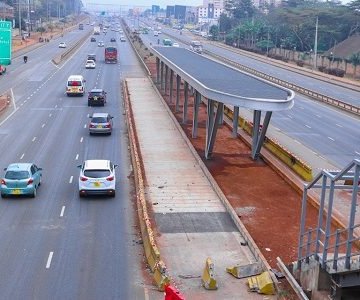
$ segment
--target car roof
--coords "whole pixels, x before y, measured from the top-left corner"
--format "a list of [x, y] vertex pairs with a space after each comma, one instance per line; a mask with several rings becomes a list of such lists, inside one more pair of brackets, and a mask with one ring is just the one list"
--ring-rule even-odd
[[93, 89], [89, 92], [93, 93], [92, 92], [96, 93], [100, 93], [103, 92], [103, 89]]
[[81, 75], [70, 75], [68, 79], [68, 81], [70, 81], [83, 80], [83, 76]]
[[110, 160], [86, 160], [84, 163], [84, 168], [87, 169], [99, 169], [104, 168], [108, 169], [110, 166]]
[[14, 163], [12, 164], [11, 164], [7, 167], [7, 171], [28, 171], [32, 165], [32, 163]]
[[92, 115], [93, 119], [95, 117], [106, 117], [110, 114], [108, 113], [93, 113]]

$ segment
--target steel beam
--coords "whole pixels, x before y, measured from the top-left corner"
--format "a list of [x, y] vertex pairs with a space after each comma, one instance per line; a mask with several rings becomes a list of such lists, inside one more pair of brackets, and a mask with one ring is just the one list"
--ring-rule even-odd
[[177, 75], [176, 78], [176, 97], [175, 112], [179, 112], [179, 108], [180, 94], [181, 79], [180, 75]]
[[193, 117], [193, 121], [192, 136], [193, 138], [197, 138], [198, 130], [198, 120], [199, 108], [201, 100], [201, 94], [197, 91], [195, 89], [194, 105], [193, 112], [194, 110]]
[[156, 84], [159, 84], [160, 82], [160, 60], [157, 56], [156, 58]]
[[261, 118], [261, 111], [257, 110], [254, 110], [253, 115], [253, 120], [252, 139], [252, 152], [251, 156], [254, 160], [255, 158], [256, 146], [258, 141], [260, 124]]
[[185, 81], [184, 84], [184, 96], [183, 113], [183, 124], [186, 124], [187, 122], [187, 118], [188, 102], [189, 86], [187, 81]]
[[161, 77], [160, 82], [160, 90], [162, 91], [164, 88], [164, 62], [161, 61], [160, 76]]
[[170, 89], [169, 98], [169, 102], [171, 105], [173, 98], [172, 100], [173, 96], [173, 86], [174, 76], [174, 72], [171, 68], [170, 73]]
[[238, 123], [239, 115], [239, 107], [237, 106], [236, 105], [233, 109], [233, 126], [232, 135], [235, 139], [237, 137], [238, 129], [238, 125], [239, 121]]
[[218, 102], [217, 104], [217, 108], [215, 118], [214, 120], [214, 103], [215, 101], [209, 99], [207, 108], [208, 108], [207, 122], [207, 126], [206, 131], [207, 133], [205, 149], [205, 157], [206, 159], [210, 159], [212, 155], [213, 148], [215, 143], [217, 131], [223, 114], [223, 108], [224, 104]]
[[[262, 126], [260, 130], [260, 124], [258, 131], [260, 132], [260, 136], [259, 136], [257, 141], [256, 142], [256, 146], [254, 150], [253, 148], [253, 155], [254, 153], [253, 159], [258, 159], [262, 147], [265, 139], [267, 130], [269, 125], [272, 113], [271, 111], [267, 111]], [[260, 114], [261, 116], [261, 111]]]
[[166, 64], [165, 67], [165, 88], [164, 92], [166, 96], [168, 88], [168, 84], [169, 78], [168, 78], [169, 76], [169, 68]]

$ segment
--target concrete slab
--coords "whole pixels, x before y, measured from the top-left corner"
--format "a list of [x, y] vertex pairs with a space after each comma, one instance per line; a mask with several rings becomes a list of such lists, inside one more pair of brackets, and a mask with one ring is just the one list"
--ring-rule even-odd
[[[256, 261], [248, 246], [242, 246], [243, 239], [230, 218], [220, 200], [198, 164], [194, 156], [181, 136], [150, 82], [147, 78], [132, 78], [127, 80], [133, 114], [143, 162], [146, 181], [146, 196], [149, 204], [154, 212], [156, 229], [158, 233], [157, 240], [161, 255], [175, 284], [188, 299], [275, 299], [275, 296], [265, 296], [249, 292], [246, 283], [246, 279], [237, 279], [226, 272], [226, 267], [249, 264]], [[201, 285], [201, 277], [207, 256], [211, 257], [215, 265], [216, 277], [220, 286], [217, 291], [206, 291]]]

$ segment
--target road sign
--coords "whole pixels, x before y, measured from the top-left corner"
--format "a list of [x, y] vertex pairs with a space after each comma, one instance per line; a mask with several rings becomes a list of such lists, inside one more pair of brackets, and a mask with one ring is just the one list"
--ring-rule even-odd
[[0, 65], [7, 65], [11, 64], [11, 56], [12, 36], [12, 22], [10, 21], [0, 21]]

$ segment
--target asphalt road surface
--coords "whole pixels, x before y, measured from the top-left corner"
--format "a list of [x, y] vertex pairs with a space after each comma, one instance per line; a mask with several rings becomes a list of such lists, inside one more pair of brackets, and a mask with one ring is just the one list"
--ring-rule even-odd
[[[0, 203], [0, 270], [1, 299], [127, 299], [144, 298], [141, 275], [142, 246], [134, 242], [138, 239], [132, 194], [133, 186], [129, 177], [131, 173], [126, 126], [122, 109], [121, 80], [126, 76], [143, 76], [143, 72], [128, 43], [120, 43], [118, 33], [109, 33], [100, 37], [108, 44], [111, 36], [116, 36], [118, 42], [110, 43], [118, 46], [120, 59], [118, 64], [105, 64], [103, 56], [104, 48], [97, 47], [97, 43], [86, 41], [68, 61], [60, 66], [54, 66], [50, 60], [61, 51], [58, 47], [59, 40], [48, 43], [28, 54], [29, 62], [24, 64], [21, 57], [14, 60], [6, 75], [0, 78], [0, 89], [2, 93], [12, 88], [16, 110], [0, 118], [0, 165], [2, 169], [12, 162], [34, 162], [43, 169], [43, 179], [36, 198], [5, 198]], [[77, 166], [86, 159], [109, 159], [120, 166], [116, 169], [117, 189], [116, 198], [98, 197], [79, 199], [77, 183], [79, 174]], [[87, 90], [97, 87], [106, 89], [108, 97], [106, 107], [87, 107], [87, 97], [67, 97], [65, 93], [66, 79], [73, 74], [82, 74], [86, 80]], [[114, 116], [114, 129], [112, 136], [89, 136], [87, 127], [89, 120], [88, 115], [94, 112], [108, 112]], [[98, 57], [96, 69], [87, 71], [84, 67], [87, 53], [96, 53]], [[69, 44], [87, 32], [77, 30], [66, 34], [62, 40]]]
[[[290, 110], [286, 111], [274, 112], [271, 121], [268, 131], [269, 135], [273, 131], [280, 131], [293, 139], [295, 144], [300, 143], [306, 146], [333, 165], [339, 168], [343, 168], [355, 158], [360, 158], [360, 118], [336, 109], [330, 106], [322, 104], [300, 94], [296, 94], [294, 107]], [[309, 88], [350, 103], [354, 100], [359, 106], [360, 93], [355, 91], [334, 85], [330, 85], [320, 80], [315, 79], [271, 65], [237, 54], [225, 49], [211, 45], [206, 44], [204, 48], [217, 54], [258, 70], [277, 77]], [[193, 39], [185, 34], [180, 35], [177, 30], [168, 29], [162, 28], [162, 33], [157, 37], [153, 36], [153, 32], [141, 35], [144, 42], [148, 45], [152, 44], [157, 46], [157, 40], [160, 39], [160, 45], [167, 32], [179, 35], [179, 40], [186, 41]], [[251, 117], [250, 112], [244, 111], [243, 115]], [[180, 47], [189, 47], [184, 44], [180, 43]]]

